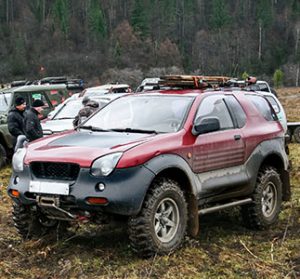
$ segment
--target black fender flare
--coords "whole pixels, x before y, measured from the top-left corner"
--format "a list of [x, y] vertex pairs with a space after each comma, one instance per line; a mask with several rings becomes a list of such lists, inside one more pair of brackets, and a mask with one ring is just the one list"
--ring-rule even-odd
[[200, 181], [197, 180], [197, 176], [193, 172], [190, 166], [187, 161], [180, 156], [175, 154], [163, 154], [153, 158], [144, 164], [145, 167], [155, 174], [155, 178], [161, 174], [166, 174], [170, 170], [178, 170], [175, 175], [180, 175], [181, 171], [184, 175], [184, 179], [188, 185], [181, 185], [186, 197], [188, 206], [188, 234], [193, 237], [197, 236], [199, 232], [199, 226], [198, 203], [197, 199], [198, 193], [198, 189], [200, 189]]

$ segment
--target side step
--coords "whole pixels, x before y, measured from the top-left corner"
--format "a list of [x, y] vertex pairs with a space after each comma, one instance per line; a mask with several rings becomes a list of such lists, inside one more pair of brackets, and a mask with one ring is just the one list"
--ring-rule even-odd
[[199, 215], [202, 215], [214, 212], [228, 208], [240, 205], [242, 205], [250, 203], [253, 201], [251, 198], [247, 198], [247, 199], [231, 202], [226, 204], [218, 205], [208, 208], [200, 209], [198, 212]]

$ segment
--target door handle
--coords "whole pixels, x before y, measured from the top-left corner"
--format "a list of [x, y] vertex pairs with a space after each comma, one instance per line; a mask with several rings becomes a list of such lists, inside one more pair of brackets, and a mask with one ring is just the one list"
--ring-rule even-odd
[[234, 139], [236, 140], [240, 140], [241, 139], [241, 135], [234, 135]]

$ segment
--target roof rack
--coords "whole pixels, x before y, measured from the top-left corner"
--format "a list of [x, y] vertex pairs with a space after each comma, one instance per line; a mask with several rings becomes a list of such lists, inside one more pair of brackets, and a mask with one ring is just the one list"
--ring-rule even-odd
[[166, 76], [161, 76], [159, 81], [158, 82], [159, 86], [177, 87], [184, 88], [200, 89], [213, 88], [217, 88], [226, 86], [230, 86], [230, 80], [232, 80], [232, 78], [231, 77], [223, 76], [204, 76], [182, 75], [164, 75]]

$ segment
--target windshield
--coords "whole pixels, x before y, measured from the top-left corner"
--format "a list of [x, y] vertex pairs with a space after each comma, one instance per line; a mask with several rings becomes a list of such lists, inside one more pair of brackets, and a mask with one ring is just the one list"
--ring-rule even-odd
[[76, 100], [74, 101], [70, 101], [64, 104], [61, 109], [57, 112], [53, 118], [54, 119], [74, 119], [78, 113], [79, 111], [83, 106], [81, 101], [76, 101]]
[[115, 100], [101, 110], [86, 122], [85, 122], [83, 127], [87, 128], [107, 130], [116, 129], [120, 131], [124, 130], [125, 131], [135, 130], [136, 132], [141, 131], [151, 131], [161, 133], [175, 132], [179, 130], [185, 118], [187, 112], [194, 98], [185, 96], [148, 96], [136, 95], [134, 96], [128, 96]]
[[0, 112], [6, 112], [8, 111], [11, 98], [11, 93], [0, 93]]

